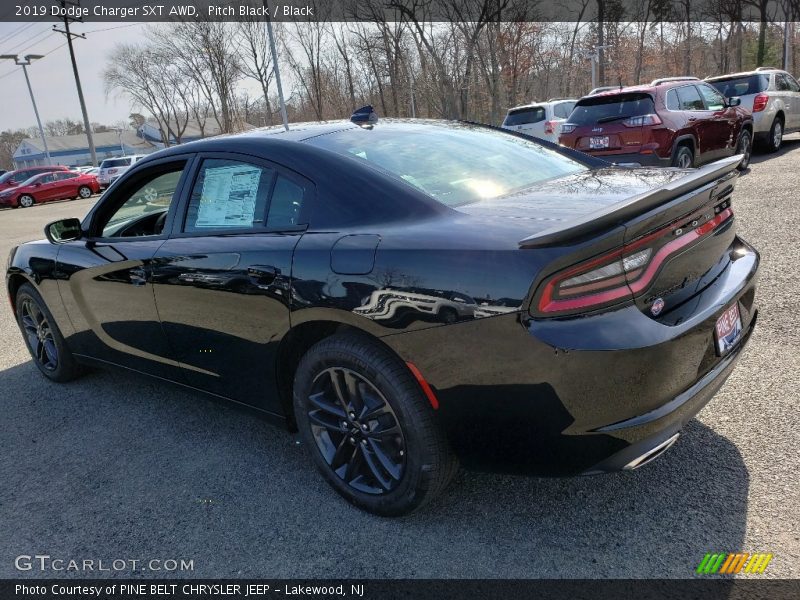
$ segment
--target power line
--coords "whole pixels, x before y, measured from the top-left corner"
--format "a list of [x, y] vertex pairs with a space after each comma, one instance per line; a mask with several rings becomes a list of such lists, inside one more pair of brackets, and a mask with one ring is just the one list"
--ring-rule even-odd
[[0, 43], [8, 43], [11, 39], [15, 37], [24, 31], [38, 24], [37, 21], [32, 21], [34, 22], [25, 23], [19, 28], [14, 32], [7, 36], [4, 40], [0, 41]]
[[[34, 36], [23, 41], [10, 48], [4, 48], [4, 51], [8, 53], [14, 52], [18, 53], [22, 53], [33, 45], [40, 43], [54, 34], [54, 33], [49, 27]], [[20, 50], [16, 50], [22, 46], [26, 46]]]

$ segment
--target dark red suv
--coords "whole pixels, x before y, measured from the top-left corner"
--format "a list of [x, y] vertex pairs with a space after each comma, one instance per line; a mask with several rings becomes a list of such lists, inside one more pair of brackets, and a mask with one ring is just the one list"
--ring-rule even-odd
[[747, 169], [752, 147], [753, 126], [751, 113], [740, 107], [739, 97], [725, 98], [713, 87], [695, 78], [667, 78], [653, 81], [650, 85], [633, 86], [582, 98], [561, 128], [559, 143], [618, 164], [627, 163], [651, 166], [692, 167], [736, 154], [745, 155], [738, 169]]

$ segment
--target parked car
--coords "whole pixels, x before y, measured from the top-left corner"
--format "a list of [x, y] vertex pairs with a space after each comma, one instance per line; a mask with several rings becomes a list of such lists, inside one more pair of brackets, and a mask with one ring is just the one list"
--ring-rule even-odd
[[99, 185], [96, 177], [77, 173], [73, 171], [65, 170], [37, 174], [15, 187], [0, 191], [0, 205], [26, 208], [38, 203], [71, 198], [88, 198], [93, 194], [99, 192]]
[[7, 172], [0, 176], [0, 191], [20, 185], [23, 182], [38, 174], [56, 171], [64, 171], [69, 169], [66, 166], [58, 165], [52, 166], [42, 166], [28, 167]]
[[745, 170], [749, 164], [752, 147], [753, 123], [749, 111], [741, 107], [739, 97], [724, 98], [714, 87], [695, 78], [666, 78], [654, 80], [651, 84], [629, 87], [581, 98], [566, 123], [562, 123], [559, 143], [615, 163], [657, 166], [693, 167], [737, 154], [744, 155], [738, 167]]
[[562, 99], [551, 99], [546, 102], [530, 104], [509, 109], [502, 125], [503, 128], [522, 133], [541, 139], [557, 143], [559, 132], [559, 127], [571, 113], [577, 100], [566, 98]]
[[727, 98], [737, 97], [741, 99], [741, 106], [752, 111], [754, 142], [759, 146], [773, 152], [779, 149], [785, 134], [800, 131], [800, 85], [794, 77], [787, 72], [774, 68], [760, 67], [753, 71], [707, 78], [705, 79]]
[[132, 155], [123, 157], [110, 158], [103, 160], [99, 167], [99, 170], [97, 178], [101, 188], [105, 188], [109, 186], [128, 169], [137, 162], [148, 155]]
[[[307, 124], [210, 139], [163, 150], [135, 164], [96, 204], [84, 219], [61, 219], [46, 227], [47, 239], [13, 248], [6, 275], [9, 298], [35, 365], [47, 379], [61, 383], [80, 376], [83, 365], [114, 365], [172, 381], [249, 406], [300, 435], [315, 465], [333, 488], [353, 504], [381, 515], [401, 515], [421, 507], [444, 489], [460, 464], [526, 473], [583, 474], [638, 468], [665, 451], [729, 376], [756, 324], [755, 287], [760, 255], [737, 235], [732, 204], [738, 158], [724, 159], [695, 170], [619, 168], [588, 155], [487, 126], [453, 122], [388, 120], [361, 126], [346, 122]], [[413, 293], [412, 309], [427, 295], [465, 305], [458, 316], [409, 309], [407, 319], [385, 319], [380, 291]], [[164, 177], [172, 177], [173, 193], [167, 204], [141, 203], [136, 196], [147, 187], [161, 188]]]

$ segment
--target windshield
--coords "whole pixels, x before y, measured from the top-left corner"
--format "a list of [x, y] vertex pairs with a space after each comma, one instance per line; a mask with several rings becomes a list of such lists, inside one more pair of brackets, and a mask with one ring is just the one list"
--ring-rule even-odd
[[619, 120], [655, 113], [655, 107], [652, 99], [648, 94], [640, 93], [631, 94], [604, 96], [587, 98], [579, 101], [569, 118], [569, 123], [577, 125], [586, 125]]
[[761, 74], [755, 74], [751, 75], [709, 82], [727, 98], [761, 93], [767, 89], [769, 85], [769, 76]]
[[13, 177], [15, 173], [14, 171], [9, 171], [0, 176], [0, 183], [4, 183], [13, 178]]
[[555, 151], [544, 147], [534, 141], [491, 129], [463, 124], [433, 125], [407, 125], [379, 124], [372, 129], [359, 128], [340, 131], [307, 140], [310, 144], [356, 158], [391, 172], [446, 205], [457, 206], [499, 197], [548, 179], [586, 170], [586, 166]]

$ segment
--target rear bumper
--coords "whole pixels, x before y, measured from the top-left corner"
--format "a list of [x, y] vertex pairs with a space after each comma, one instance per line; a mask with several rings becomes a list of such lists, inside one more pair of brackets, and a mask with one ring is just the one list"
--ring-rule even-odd
[[[755, 291], [759, 261], [757, 252], [737, 238], [731, 248], [731, 262], [713, 282], [692, 298], [655, 319], [635, 306], [578, 318], [536, 320], [521, 312], [381, 338], [406, 360], [414, 363], [433, 389], [439, 403], [438, 416], [452, 446], [466, 468], [540, 475], [578, 475], [623, 469], [643, 457], [642, 464], [662, 451], [673, 436], [706, 405], [731, 373], [751, 335], [756, 318]], [[717, 319], [734, 301], [739, 303], [743, 332], [735, 347], [723, 358], [716, 355], [714, 332]]]

